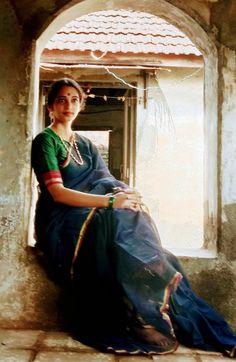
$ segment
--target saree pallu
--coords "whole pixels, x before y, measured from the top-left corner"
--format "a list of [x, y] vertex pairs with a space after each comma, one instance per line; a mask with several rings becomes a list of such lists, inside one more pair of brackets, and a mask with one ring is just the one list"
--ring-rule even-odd
[[[212, 351], [218, 351], [235, 355], [236, 336], [221, 316], [193, 292], [185, 275], [176, 257], [162, 248], [159, 236], [151, 218], [147, 213], [121, 209], [94, 209], [68, 206], [54, 203], [47, 191], [43, 190], [38, 203], [36, 218], [36, 231], [39, 246], [47, 257], [57, 279], [70, 286], [70, 304], [72, 331], [75, 338], [102, 351], [111, 351], [119, 353], [129, 353], [158, 354], [174, 352], [179, 342], [187, 346]], [[97, 194], [112, 192], [113, 187], [127, 187], [111, 176], [98, 155], [94, 155], [84, 140], [80, 145], [80, 151], [86, 163], [80, 168], [72, 160], [67, 167], [61, 169], [64, 185], [72, 189]], [[166, 346], [147, 343], [138, 339], [133, 331], [136, 327], [141, 328], [153, 327], [167, 338], [169, 342]]]

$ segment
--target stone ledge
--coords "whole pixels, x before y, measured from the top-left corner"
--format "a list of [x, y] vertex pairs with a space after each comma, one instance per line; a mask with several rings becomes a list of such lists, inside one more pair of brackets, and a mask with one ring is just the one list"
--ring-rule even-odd
[[44, 338], [42, 339], [41, 344], [41, 348], [44, 349], [63, 349], [73, 351], [94, 351], [96, 350], [91, 347], [87, 346], [78, 341], [73, 339], [70, 335], [64, 332], [45, 332]]
[[56, 331], [0, 329], [0, 362], [88, 362], [146, 362], [150, 361], [157, 362], [224, 362], [229, 361], [228, 357], [223, 357], [221, 353], [212, 352], [208, 352], [196, 349], [191, 349], [180, 345], [175, 354], [155, 355], [151, 356], [133, 355], [118, 355], [106, 353], [102, 353], [73, 339], [68, 333]]
[[36, 357], [34, 361], [35, 362], [87, 362], [115, 362], [115, 356], [107, 354], [97, 353], [87, 353], [67, 352], [66, 352], [44, 351], [46, 352], [39, 352]]

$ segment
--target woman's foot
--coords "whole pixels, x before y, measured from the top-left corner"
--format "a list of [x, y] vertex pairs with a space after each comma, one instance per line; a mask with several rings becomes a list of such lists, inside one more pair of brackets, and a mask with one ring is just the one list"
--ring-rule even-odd
[[236, 346], [232, 347], [234, 348], [230, 347], [232, 348], [227, 348], [226, 347], [225, 352], [224, 354], [229, 357], [232, 358], [236, 358]]
[[164, 347], [170, 347], [175, 346], [176, 342], [175, 340], [165, 336], [161, 333], [156, 330], [155, 328], [147, 326], [148, 327], [133, 327], [132, 330], [133, 334], [138, 338], [144, 342], [151, 344], [158, 345]]

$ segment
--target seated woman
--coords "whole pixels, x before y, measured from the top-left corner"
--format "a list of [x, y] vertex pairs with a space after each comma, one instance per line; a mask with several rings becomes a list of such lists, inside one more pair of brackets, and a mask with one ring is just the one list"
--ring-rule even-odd
[[42, 250], [64, 288], [70, 287], [70, 304], [68, 308], [73, 311], [71, 320], [74, 337], [103, 351], [135, 353], [158, 354], [175, 351], [179, 343], [192, 347], [213, 351], [219, 351], [231, 357], [235, 357], [236, 336], [224, 320], [204, 301], [194, 294], [176, 257], [162, 248], [159, 236], [152, 219], [144, 209], [139, 194], [112, 176], [103, 161], [96, 148], [88, 139], [72, 132], [72, 123], [84, 105], [85, 97], [81, 87], [72, 79], [65, 78], [55, 82], [48, 93], [48, 107], [52, 120], [51, 125], [35, 137], [32, 146], [32, 164], [40, 186], [40, 193], [36, 209], [35, 226], [38, 247]]

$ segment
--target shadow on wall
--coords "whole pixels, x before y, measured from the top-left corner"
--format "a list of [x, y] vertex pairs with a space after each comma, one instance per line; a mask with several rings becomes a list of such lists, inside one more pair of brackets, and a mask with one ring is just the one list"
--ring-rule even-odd
[[217, 264], [212, 270], [202, 270], [201, 272], [192, 274], [191, 277], [191, 284], [194, 290], [200, 293], [201, 297], [207, 301], [222, 315], [230, 322], [233, 328], [232, 321], [236, 320], [235, 319], [235, 311], [233, 307], [229, 307], [234, 299], [236, 285], [235, 276], [233, 269], [224, 265]]
[[227, 258], [232, 261], [236, 261], [236, 203], [233, 204], [225, 205], [223, 209], [223, 212], [224, 218], [222, 221], [222, 225], [220, 238], [221, 240], [220, 245], [220, 249], [219, 251], [224, 253], [226, 257]]

